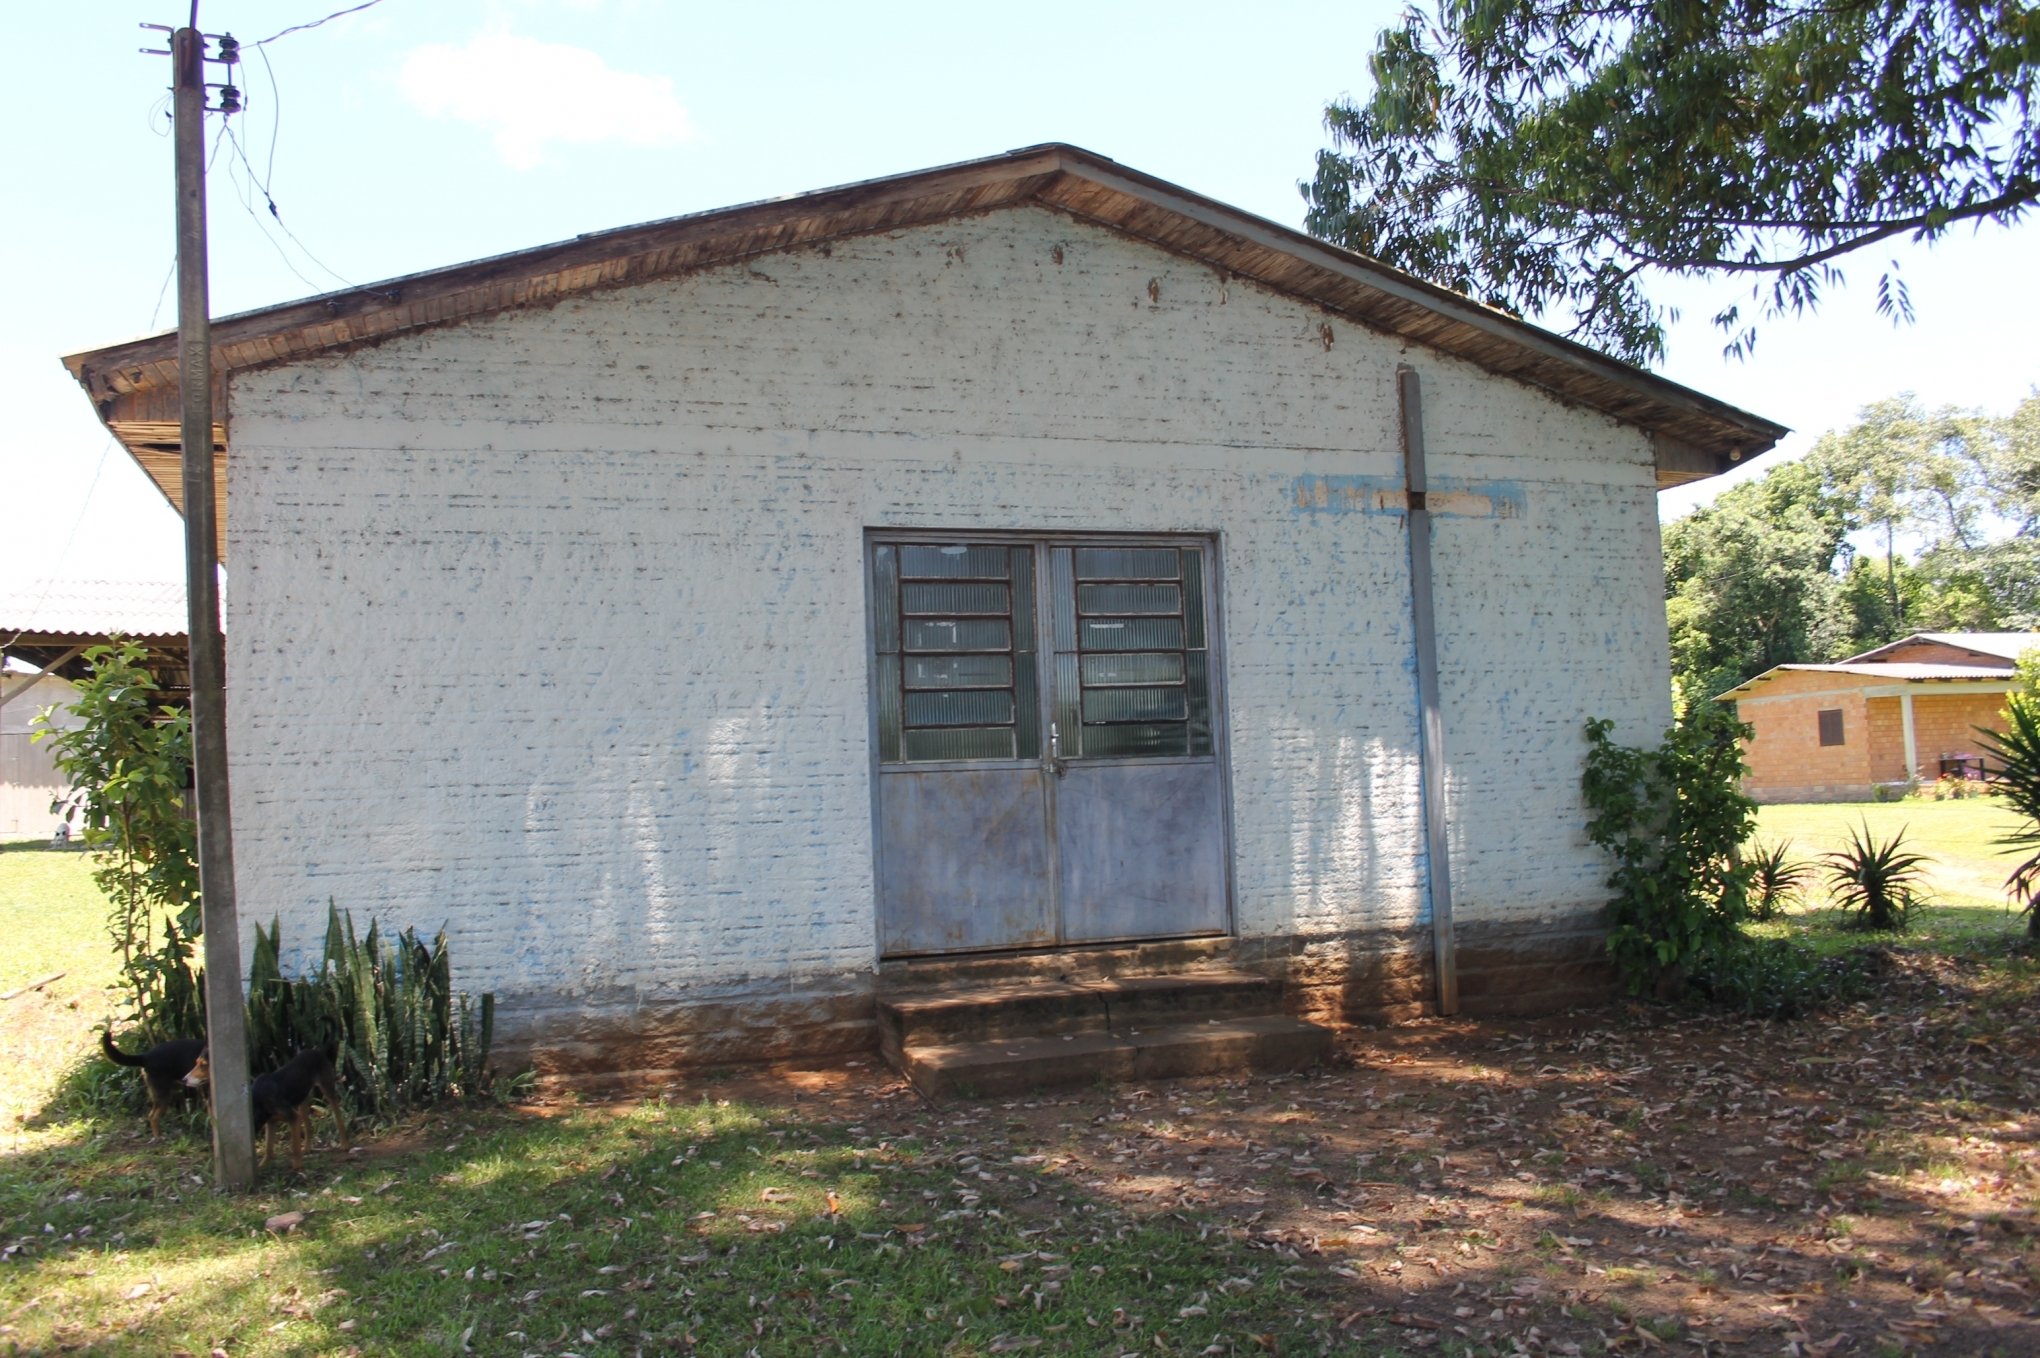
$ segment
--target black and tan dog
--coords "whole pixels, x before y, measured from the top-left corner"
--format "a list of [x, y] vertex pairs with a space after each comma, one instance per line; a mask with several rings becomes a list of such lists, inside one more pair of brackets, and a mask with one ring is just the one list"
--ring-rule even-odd
[[[265, 1167], [272, 1159], [276, 1127], [287, 1122], [290, 1128], [293, 1171], [301, 1171], [303, 1153], [311, 1134], [310, 1099], [315, 1092], [323, 1095], [335, 1121], [343, 1150], [350, 1147], [331, 1050], [302, 1049], [281, 1067], [254, 1079], [249, 1086], [253, 1113], [251, 1133], [266, 1133], [261, 1161]], [[207, 1054], [202, 1051], [190, 1072], [184, 1078], [187, 1085], [201, 1086], [210, 1078]]]
[[129, 1055], [116, 1047], [108, 1030], [102, 1030], [102, 1048], [107, 1057], [118, 1065], [142, 1069], [149, 1100], [148, 1120], [152, 1138], [160, 1137], [160, 1117], [186, 1086], [203, 1087], [204, 1077], [191, 1081], [190, 1074], [202, 1060], [207, 1045], [205, 1039], [176, 1039], [162, 1043], [138, 1055]]

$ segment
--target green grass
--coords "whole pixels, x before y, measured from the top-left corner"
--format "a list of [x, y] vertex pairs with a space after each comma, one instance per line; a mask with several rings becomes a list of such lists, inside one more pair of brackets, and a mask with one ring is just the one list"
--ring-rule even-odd
[[[433, 1147], [381, 1159], [317, 1155], [305, 1186], [286, 1191], [272, 1174], [255, 1196], [224, 1199], [193, 1180], [204, 1146], [190, 1137], [153, 1153], [104, 1141], [56, 1148], [11, 1167], [0, 1189], [0, 1218], [34, 1228], [0, 1277], [0, 1311], [14, 1328], [0, 1335], [34, 1353], [93, 1338], [117, 1353], [207, 1352], [217, 1344], [238, 1355], [508, 1353], [565, 1346], [584, 1356], [665, 1352], [992, 1353], [1038, 1340], [1043, 1351], [1197, 1350], [1248, 1332], [1300, 1351], [1315, 1332], [1269, 1256], [1230, 1236], [1135, 1220], [1038, 1169], [987, 1157], [985, 1173], [958, 1174], [955, 1146], [869, 1140], [846, 1128], [782, 1119], [736, 1102], [578, 1111], [548, 1120], [498, 1113], [431, 1121], [415, 1129]], [[264, 1230], [267, 1216], [301, 1210], [306, 1221], [288, 1236]]]
[[[108, 1091], [135, 1094], [133, 1077], [98, 1058], [93, 1045], [115, 973], [85, 855], [10, 844], [0, 854], [0, 974], [7, 990], [64, 969], [65, 980], [5, 1003], [0, 1032], [0, 1354], [89, 1350], [117, 1354], [321, 1355], [747, 1353], [1195, 1352], [1249, 1335], [1287, 1353], [1318, 1347], [1327, 1318], [1277, 1258], [1225, 1223], [1185, 1216], [1139, 1217], [1044, 1167], [1037, 1147], [986, 1127], [884, 1137], [861, 1126], [736, 1101], [455, 1111], [362, 1130], [355, 1155], [339, 1153], [323, 1116], [302, 1176], [282, 1162], [261, 1172], [255, 1193], [232, 1198], [213, 1192], [206, 1126], [198, 1114], [169, 1119], [157, 1144]], [[294, 1231], [274, 1233], [264, 1223], [284, 1213], [305, 1214]]]
[[5, 928], [5, 946], [0, 948], [0, 994], [60, 970], [104, 984], [113, 981], [118, 974], [103, 925], [106, 906], [91, 878], [92, 858], [80, 850], [48, 850], [46, 840], [0, 842], [0, 928]]
[[[1961, 801], [1766, 805], [1759, 810], [1755, 840], [1767, 843], [1790, 840], [1795, 858], [1812, 859], [1848, 847], [1850, 832], [1865, 824], [1880, 842], [1903, 831], [1906, 848], [1930, 859], [1923, 874], [1930, 905], [1915, 911], [1905, 938], [1907, 946], [1945, 952], [1989, 951], [2023, 932], [2024, 920], [2008, 910], [2004, 882], [2018, 858], [2001, 853], [1993, 842], [2016, 826], [2019, 818], [1993, 799], [1981, 798]], [[1829, 909], [1825, 869], [1818, 869], [1806, 887], [1800, 908], [1780, 921], [1751, 926], [1754, 934], [1798, 934], [1825, 950], [1860, 946], [1864, 936], [1841, 932], [1839, 915]]]
[[110, 989], [119, 973], [104, 926], [105, 902], [91, 879], [91, 857], [76, 850], [51, 850], [39, 841], [0, 843], [0, 994], [10, 993], [61, 972], [59, 980], [0, 1003], [0, 1154], [34, 1132], [23, 1124], [31, 1118], [48, 1119], [44, 1111], [68, 1071], [85, 1070], [96, 1039], [91, 1029], [117, 1007]]
[[[144, 1142], [138, 1119], [88, 1089], [133, 1091], [132, 1075], [100, 1060], [91, 1048], [114, 972], [86, 857], [25, 846], [0, 846], [0, 991], [66, 969], [66, 979], [0, 1009], [0, 1353], [309, 1355], [772, 1353], [890, 1354], [1312, 1352], [1341, 1337], [1362, 1352], [1397, 1352], [1370, 1329], [1333, 1330], [1362, 1296], [1270, 1249], [1249, 1215], [1128, 1209], [1101, 1183], [1054, 1167], [1071, 1129], [1032, 1132], [991, 1112], [872, 1106], [870, 1124], [712, 1095], [700, 1101], [463, 1110], [360, 1131], [356, 1155], [336, 1150], [325, 1118], [302, 1176], [273, 1165], [244, 1197], [214, 1193], [203, 1119], [168, 1119], [163, 1142]], [[1978, 803], [1860, 808], [1936, 821], [1917, 848], [1953, 860], [1996, 833]], [[1922, 911], [1921, 937], [1954, 949], [1964, 938], [2015, 934], [2020, 923], [1992, 903]], [[1959, 1037], [1988, 1036], [2030, 1011], [2031, 986], [1972, 1001]], [[1842, 839], [1859, 808], [1792, 808], [1796, 837], [1814, 838], [1823, 815]], [[1586, 1213], [1607, 1200], [1549, 1186], [1530, 1197], [1532, 1210]], [[1387, 1156], [1368, 1178], [1446, 1178], [1427, 1156]], [[1622, 1265], [1605, 1279], [1646, 1301], [1657, 1272]], [[1665, 1187], [1655, 1156], [1623, 1164], [1640, 1183]], [[1421, 1115], [1431, 1099], [1396, 1092], [1385, 1106]], [[304, 1214], [288, 1234], [264, 1228], [282, 1213]], [[1554, 1145], [1531, 1162], [1554, 1167], [1569, 1151]], [[1822, 927], [1798, 915], [1775, 927], [1804, 932]], [[1784, 1208], [1739, 1186], [1737, 1202]], [[1637, 1321], [1669, 1343], [1675, 1324]]]

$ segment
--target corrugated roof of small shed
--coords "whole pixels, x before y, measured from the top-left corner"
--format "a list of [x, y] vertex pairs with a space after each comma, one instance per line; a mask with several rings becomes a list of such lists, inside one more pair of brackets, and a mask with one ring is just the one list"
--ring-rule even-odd
[[1973, 651], [1985, 656], [2014, 661], [2026, 651], [2040, 647], [2040, 632], [1923, 632], [1874, 648], [1849, 658], [1853, 662], [1867, 661], [1904, 646], [1925, 642]]
[[183, 583], [92, 580], [30, 581], [0, 585], [0, 636], [99, 636], [116, 634], [140, 640], [184, 637], [188, 623]]
[[[669, 277], [770, 252], [1030, 203], [1107, 227], [1323, 308], [1332, 314], [1461, 359], [1645, 429], [1655, 436], [1659, 486], [1710, 476], [1771, 447], [1788, 431], [1781, 426], [1382, 264], [1071, 146], [1052, 143], [975, 161], [612, 230], [215, 320], [212, 333], [216, 382], [232, 374], [518, 307], [549, 304], [576, 293]], [[174, 332], [76, 354], [64, 360], [105, 421], [174, 505], [180, 505], [177, 344]], [[215, 422], [214, 458], [224, 460], [229, 431]], [[226, 477], [217, 477], [223, 537]]]
[[1851, 676], [1867, 681], [1906, 682], [1964, 681], [2009, 682], [2016, 674], [2012, 666], [1963, 665], [1908, 662], [1859, 662], [1850, 661], [1822, 664], [1788, 664], [1776, 666], [1718, 695], [1717, 700], [1731, 700], [1749, 696], [1776, 676], [1793, 672], [1823, 672]]

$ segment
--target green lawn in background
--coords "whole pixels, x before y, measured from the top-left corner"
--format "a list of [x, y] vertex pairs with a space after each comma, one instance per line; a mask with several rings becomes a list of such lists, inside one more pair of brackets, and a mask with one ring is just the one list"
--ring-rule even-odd
[[[2024, 919], [2008, 910], [2004, 881], [2022, 857], [2001, 852], [1994, 842], [2020, 825], [2018, 816], [1991, 797], [1941, 801], [1913, 800], [1877, 803], [1779, 804], [1760, 807], [1754, 841], [1762, 845], [1789, 841], [1796, 859], [1813, 860], [1848, 847], [1852, 833], [1867, 831], [1881, 843], [1902, 832], [1906, 849], [1925, 856], [1924, 879], [1930, 905], [1915, 912], [1904, 942], [1909, 946], [1943, 950], [1967, 949], [2024, 931]], [[1837, 915], [1829, 909], [1825, 872], [1817, 869], [1788, 927], [1816, 941], [1854, 947], [1863, 941], [1862, 934], [1836, 934]]]
[[[23, 1129], [47, 1104], [65, 1073], [87, 1059], [97, 1041], [95, 1027], [117, 1008], [110, 989], [120, 973], [105, 926], [106, 904], [92, 878], [92, 856], [75, 849], [51, 850], [45, 840], [0, 842], [0, 995], [22, 992], [0, 1003], [0, 1152], [44, 1134]], [[22, 989], [57, 973], [63, 974], [36, 991]]]
[[59, 971], [103, 984], [114, 980], [118, 973], [104, 925], [105, 904], [91, 877], [93, 859], [82, 850], [50, 850], [45, 840], [0, 842], [0, 930], [4, 930], [7, 945], [0, 948], [0, 994]]

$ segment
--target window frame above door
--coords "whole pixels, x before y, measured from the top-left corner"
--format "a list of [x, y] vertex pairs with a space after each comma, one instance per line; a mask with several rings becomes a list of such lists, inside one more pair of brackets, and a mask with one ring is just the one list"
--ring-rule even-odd
[[[1184, 753], [1094, 755], [1082, 751], [1081, 707], [1083, 684], [1083, 647], [1072, 648], [1066, 662], [1076, 681], [1079, 727], [1067, 760], [1127, 764], [1212, 759], [1222, 762], [1227, 740], [1222, 676], [1224, 625], [1221, 535], [1211, 531], [1095, 531], [866, 528], [863, 537], [859, 571], [865, 587], [867, 708], [872, 771], [1017, 767], [1040, 763], [1047, 752], [1052, 724], [1060, 731], [1055, 699], [1065, 677], [1058, 673], [1058, 621], [1048, 600], [1053, 550], [1152, 548], [1196, 549], [1200, 565], [1201, 624], [1192, 626], [1186, 613], [1184, 644], [1176, 653], [1187, 657], [1200, 654], [1206, 659], [1201, 682], [1207, 732], [1197, 733], [1194, 711], [1185, 717], [1187, 749]], [[1016, 669], [1009, 681], [1019, 697], [1021, 656], [1034, 656], [1043, 680], [1033, 685], [1037, 742], [1028, 754], [1024, 738], [1015, 740], [1022, 750], [1010, 759], [997, 757], [921, 760], [887, 757], [880, 705], [882, 610], [875, 575], [876, 549], [880, 546], [996, 546], [1033, 548], [1029, 578], [1036, 595], [1029, 605], [1033, 636], [1026, 648], [1013, 636], [1007, 651]], [[1186, 676], [1186, 708], [1197, 698]]]

